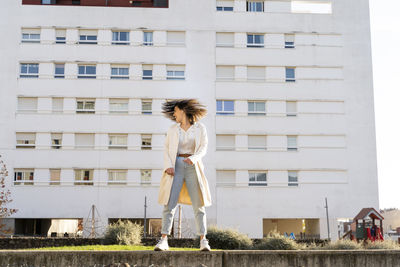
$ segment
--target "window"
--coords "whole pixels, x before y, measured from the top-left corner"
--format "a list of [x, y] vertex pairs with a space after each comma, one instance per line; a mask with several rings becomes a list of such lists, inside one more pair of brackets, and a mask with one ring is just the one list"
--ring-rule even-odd
[[76, 169], [75, 172], [75, 180], [74, 185], [93, 185], [93, 170], [87, 169]]
[[77, 106], [76, 113], [95, 113], [95, 100], [91, 100], [79, 99], [81, 100], [77, 100]]
[[97, 44], [97, 31], [95, 30], [80, 30], [79, 34], [80, 36], [79, 40], [79, 44]]
[[234, 1], [232, 0], [223, 0], [221, 1], [217, 1], [216, 4], [216, 10], [219, 11], [233, 11], [234, 9]]
[[185, 66], [177, 65], [167, 65], [167, 80], [184, 80], [185, 78]]
[[79, 148], [86, 149], [94, 148], [94, 134], [86, 133], [79, 133], [75, 134], [75, 148], [81, 149]]
[[234, 101], [232, 100], [217, 100], [216, 105], [217, 103], [217, 115], [233, 115], [234, 113]]
[[20, 66], [20, 77], [23, 78], [38, 78], [39, 76], [39, 64], [37, 63], [21, 63]]
[[247, 1], [247, 12], [263, 12], [264, 10], [264, 2], [262, 1]]
[[258, 34], [247, 34], [247, 47], [264, 47], [264, 35]]
[[297, 171], [288, 171], [288, 186], [298, 186], [298, 175]]
[[216, 137], [216, 150], [223, 151], [230, 151], [235, 150], [235, 135], [223, 135], [217, 134]]
[[141, 170], [141, 184], [143, 185], [147, 184], [151, 184], [151, 170]]
[[236, 173], [235, 171], [225, 170], [217, 170], [216, 173], [216, 181], [217, 185], [222, 186], [234, 186], [235, 184], [236, 177]]
[[291, 67], [286, 67], [286, 82], [295, 82], [295, 68]]
[[16, 148], [35, 148], [36, 133], [16, 133]]
[[219, 47], [234, 47], [234, 33], [216, 33], [216, 46]]
[[33, 185], [34, 177], [34, 170], [32, 169], [15, 169], [14, 174], [14, 185]]
[[231, 81], [235, 79], [235, 70], [234, 66], [217, 66], [216, 69], [216, 79], [220, 81], [226, 80], [227, 81]]
[[60, 149], [62, 146], [62, 133], [52, 133], [51, 135], [52, 149]]
[[152, 100], [142, 100], [142, 114], [148, 114], [148, 115], [152, 114]]
[[129, 37], [129, 32], [125, 31], [115, 31], [113, 32], [112, 33], [112, 44], [119, 45], [129, 45], [130, 42]]
[[152, 135], [146, 134], [142, 134], [141, 137], [141, 150], [150, 150], [152, 149], [151, 146]]
[[152, 46], [153, 44], [153, 32], [143, 32], [143, 45], [148, 46]]
[[112, 113], [126, 114], [128, 113], [128, 109], [129, 99], [109, 99], [109, 112]]
[[167, 45], [174, 46], [183, 46], [185, 43], [185, 32], [180, 32], [168, 31], [167, 34]]
[[287, 116], [297, 116], [297, 102], [295, 101], [286, 101], [286, 110]]
[[247, 69], [247, 80], [250, 81], [261, 81], [259, 82], [265, 81], [265, 67], [258, 67], [248, 66]]
[[40, 43], [40, 29], [22, 29], [22, 38], [21, 42], [24, 43]]
[[127, 170], [108, 170], [108, 184], [111, 185], [126, 185], [127, 183]]
[[78, 78], [91, 78], [96, 79], [96, 65], [78, 65]]
[[109, 149], [127, 149], [127, 143], [128, 135], [126, 134], [109, 134]]
[[112, 65], [111, 68], [111, 79], [129, 79], [129, 66], [120, 66]]
[[52, 98], [52, 112], [55, 113], [63, 113], [63, 98]]
[[248, 138], [248, 149], [251, 150], [266, 150], [266, 136], [264, 135], [249, 135]]
[[54, 78], [65, 78], [65, 64], [55, 64], [55, 69]]
[[60, 185], [60, 179], [61, 173], [61, 169], [51, 169], [49, 170], [50, 172], [50, 185]]
[[56, 2], [56, 0], [42, 0], [42, 4], [55, 4]]
[[267, 186], [267, 173], [265, 172], [250, 172], [249, 170], [249, 186]]
[[287, 136], [287, 150], [290, 151], [297, 151], [297, 136]]
[[37, 98], [35, 97], [18, 97], [18, 112], [29, 113], [36, 113], [37, 111]]
[[66, 30], [64, 29], [56, 29], [56, 44], [65, 44], [66, 42]]
[[295, 35], [293, 34], [285, 34], [285, 48], [295, 48]]
[[152, 80], [153, 78], [153, 72], [152, 67], [153, 69], [152, 65], [142, 65], [142, 79], [145, 80]]
[[80, 0], [72, 0], [72, 5], [80, 5]]
[[249, 116], [260, 115], [266, 115], [266, 102], [264, 101], [248, 101], [248, 114]]

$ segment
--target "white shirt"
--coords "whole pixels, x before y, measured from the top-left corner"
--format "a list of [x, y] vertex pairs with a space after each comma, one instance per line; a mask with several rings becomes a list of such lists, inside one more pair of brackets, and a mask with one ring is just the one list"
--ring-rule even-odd
[[186, 132], [185, 130], [181, 128], [181, 124], [180, 122], [178, 127], [179, 131], [179, 137], [178, 154], [194, 154], [195, 148], [195, 139], [194, 124], [189, 127]]

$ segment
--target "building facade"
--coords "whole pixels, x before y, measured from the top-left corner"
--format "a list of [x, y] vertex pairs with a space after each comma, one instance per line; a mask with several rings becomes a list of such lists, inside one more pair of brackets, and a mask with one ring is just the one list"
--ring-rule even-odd
[[[339, 221], [354, 217], [363, 206], [379, 209], [369, 18], [368, 2], [360, 0], [309, 1], [271, 0], [198, 1], [190, 0], [158, 1], [25, 0], [5, 2], [0, 10], [2, 16], [1, 107], [0, 151], [9, 171], [6, 183], [12, 194], [11, 207], [19, 210], [6, 221], [16, 234], [29, 235], [90, 234], [93, 219], [97, 235], [101, 235], [107, 224], [122, 218], [143, 223], [145, 216], [148, 235], [157, 235], [160, 227], [162, 208], [157, 202], [165, 134], [172, 122], [161, 115], [161, 105], [166, 99], [196, 98], [208, 107], [208, 115], [201, 121], [206, 125], [209, 141], [208, 151], [203, 160], [213, 199], [213, 205], [207, 208], [207, 224], [235, 228], [253, 238], [261, 238], [272, 230], [304, 237], [337, 238]], [[183, 236], [193, 236], [195, 228], [191, 206], [183, 206]]]

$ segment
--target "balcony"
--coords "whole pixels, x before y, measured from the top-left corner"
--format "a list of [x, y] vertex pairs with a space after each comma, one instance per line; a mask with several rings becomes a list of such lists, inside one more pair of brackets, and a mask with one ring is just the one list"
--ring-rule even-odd
[[52, 5], [63, 6], [67, 5], [84, 6], [97, 6], [118, 7], [139, 7], [162, 8], [168, 8], [168, 0], [22, 0], [22, 5]]

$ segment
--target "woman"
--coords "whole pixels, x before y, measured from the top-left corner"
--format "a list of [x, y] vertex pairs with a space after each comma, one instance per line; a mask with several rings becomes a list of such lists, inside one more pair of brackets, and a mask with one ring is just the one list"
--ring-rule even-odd
[[211, 205], [211, 196], [207, 180], [204, 174], [204, 166], [202, 162], [202, 158], [206, 153], [208, 142], [207, 132], [204, 124], [198, 121], [207, 114], [207, 110], [195, 99], [172, 100], [163, 103], [162, 112], [165, 116], [176, 122], [168, 129], [164, 149], [164, 167], [160, 185], [158, 201], [164, 207], [162, 221], [161, 238], [153, 250], [168, 250], [167, 235], [170, 234], [177, 203], [192, 205], [195, 217], [197, 233], [200, 237], [200, 251], [211, 251], [210, 247], [206, 238], [206, 216], [205, 207]]

